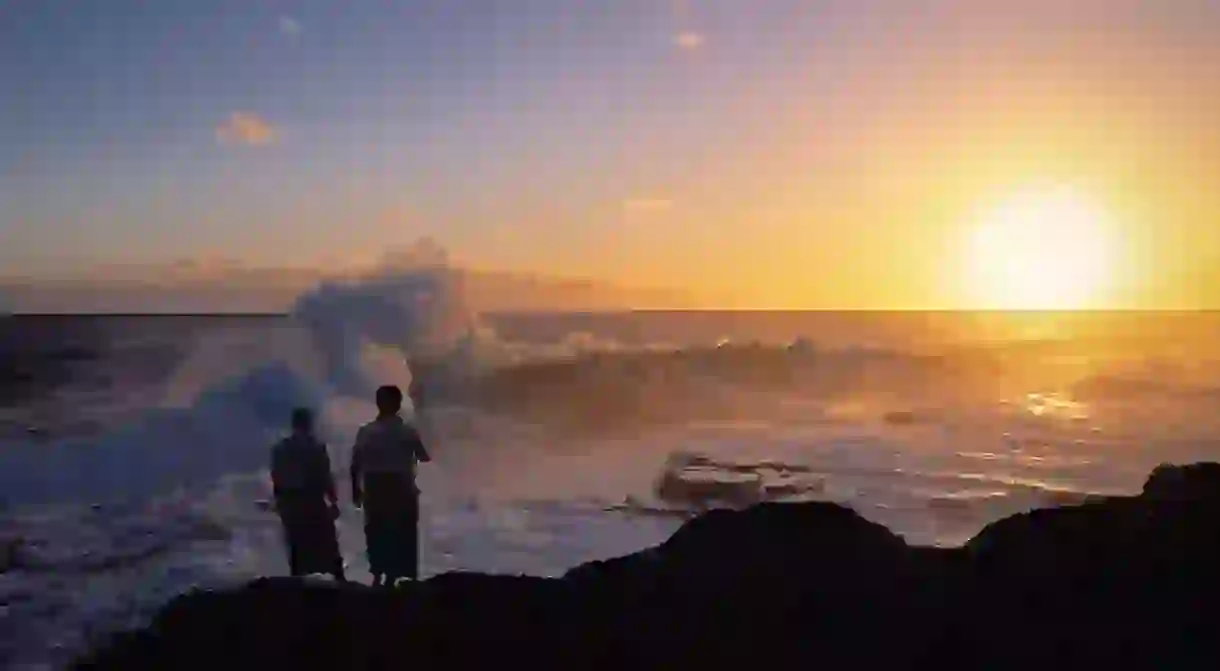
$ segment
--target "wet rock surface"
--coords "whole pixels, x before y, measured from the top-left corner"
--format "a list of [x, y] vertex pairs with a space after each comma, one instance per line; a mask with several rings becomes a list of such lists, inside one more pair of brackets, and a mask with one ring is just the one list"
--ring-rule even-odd
[[814, 496], [822, 492], [823, 482], [809, 467], [770, 461], [751, 463], [720, 462], [700, 454], [676, 453], [669, 458], [656, 485], [656, 497], [667, 504], [698, 509], [719, 505], [742, 507], [764, 502]]
[[739, 510], [714, 510], [690, 520], [660, 546], [619, 558], [584, 564], [555, 579], [451, 573], [391, 590], [267, 578], [232, 591], [195, 593], [175, 599], [147, 629], [117, 636], [78, 663], [78, 669], [223, 668], [485, 668], [510, 661], [534, 668], [853, 668], [918, 669], [1220, 669], [1220, 464], [1159, 468], [1140, 495], [1090, 500], [1084, 504], [1015, 515], [990, 525], [960, 549], [915, 548], [884, 527], [830, 502], [762, 503]]

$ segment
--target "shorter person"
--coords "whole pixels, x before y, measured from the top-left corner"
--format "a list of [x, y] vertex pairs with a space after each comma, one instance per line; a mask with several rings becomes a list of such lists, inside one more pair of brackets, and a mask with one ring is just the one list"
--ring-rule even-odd
[[314, 436], [312, 411], [304, 408], [293, 410], [291, 419], [292, 433], [274, 446], [271, 461], [271, 472], [276, 510], [281, 519], [292, 576], [302, 576], [317, 573], [328, 573], [339, 581], [346, 581], [335, 525], [338, 514], [336, 490], [326, 446]]

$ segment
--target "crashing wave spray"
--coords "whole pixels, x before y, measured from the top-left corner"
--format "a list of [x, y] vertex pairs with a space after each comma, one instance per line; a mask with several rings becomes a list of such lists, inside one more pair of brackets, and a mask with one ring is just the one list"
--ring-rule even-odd
[[480, 326], [477, 315], [466, 302], [464, 272], [450, 266], [446, 252], [427, 238], [388, 259], [379, 270], [355, 280], [325, 282], [299, 298], [290, 313], [311, 332], [319, 351], [329, 385], [342, 396], [368, 396], [379, 384], [394, 383], [403, 386], [426, 372], [430, 387], [458, 381], [474, 373], [489, 362], [494, 336]]

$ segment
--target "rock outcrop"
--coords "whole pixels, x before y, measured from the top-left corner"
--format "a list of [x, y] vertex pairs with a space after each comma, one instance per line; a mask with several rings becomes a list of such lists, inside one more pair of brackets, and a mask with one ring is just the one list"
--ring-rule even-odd
[[741, 510], [714, 510], [689, 521], [661, 546], [620, 558], [586, 564], [557, 579], [451, 573], [393, 591], [269, 578], [230, 592], [187, 594], [168, 605], [148, 629], [118, 636], [78, 664], [81, 669], [238, 668], [487, 668], [493, 665], [580, 669], [701, 668], [1065, 669], [1095, 668], [1220, 669], [1220, 464], [1158, 468], [1141, 494], [1012, 516], [989, 526], [961, 549], [913, 548], [887, 529], [831, 503], [764, 503]]
[[767, 502], [817, 495], [823, 490], [823, 482], [807, 467], [776, 462], [742, 463], [720, 462], [699, 454], [680, 452], [669, 457], [656, 486], [656, 497], [665, 503], [696, 509], [705, 509], [712, 506], [742, 507]]

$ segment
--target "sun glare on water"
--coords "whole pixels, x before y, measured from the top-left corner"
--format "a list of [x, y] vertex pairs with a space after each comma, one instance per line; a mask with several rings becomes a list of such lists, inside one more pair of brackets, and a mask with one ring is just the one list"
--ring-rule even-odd
[[989, 309], [1020, 310], [1066, 310], [1099, 307], [1112, 280], [1111, 253], [1112, 226], [1109, 218], [1101, 208], [1071, 189], [1056, 188], [1025, 191], [1014, 195], [987, 211], [974, 228], [970, 241], [968, 278], [977, 301]]

